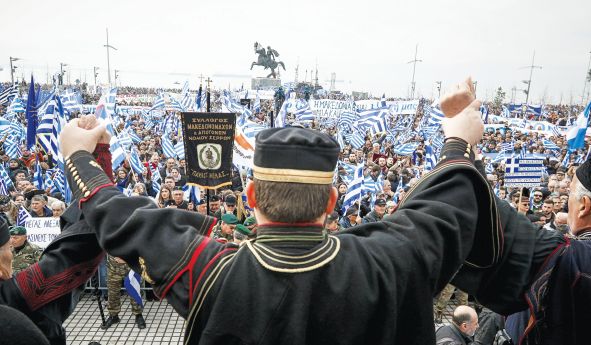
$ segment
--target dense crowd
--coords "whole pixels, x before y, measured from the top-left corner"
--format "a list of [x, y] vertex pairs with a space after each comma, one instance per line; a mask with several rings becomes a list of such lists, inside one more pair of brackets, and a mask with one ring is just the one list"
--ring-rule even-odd
[[[574, 152], [568, 150], [564, 135], [557, 134], [546, 137], [535, 131], [523, 131], [508, 125], [487, 131], [478, 146], [487, 179], [497, 195], [535, 223], [550, 231], [568, 232], [565, 218], [558, 215], [567, 210], [570, 184], [576, 168], [582, 161], [589, 149], [589, 142], [584, 148]], [[232, 171], [232, 182], [230, 186], [211, 191], [192, 192], [187, 184], [186, 157], [170, 157], [165, 155], [162, 145], [162, 133], [157, 131], [158, 126], [148, 127], [146, 118], [140, 114], [130, 114], [114, 123], [116, 131], [134, 132], [140, 140], [133, 144], [143, 166], [142, 174], [134, 172], [130, 158], [113, 171], [113, 181], [118, 188], [129, 195], [149, 197], [159, 208], [177, 208], [212, 216], [221, 220], [212, 233], [212, 238], [221, 242], [240, 242], [256, 236], [257, 222], [249, 207], [244, 189], [247, 182], [253, 178], [251, 170], [237, 167]], [[385, 132], [365, 135], [363, 146], [356, 148], [346, 141], [339, 157], [338, 174], [333, 184], [338, 189], [338, 200], [333, 213], [329, 215], [325, 227], [328, 233], [338, 232], [359, 224], [379, 221], [387, 214], [394, 213], [404, 196], [429, 169], [428, 147], [433, 145], [431, 136], [417, 132], [411, 133], [407, 140], [419, 143], [410, 155], [397, 153], [395, 140]], [[20, 156], [10, 158], [3, 149], [0, 156], [11, 185], [0, 198], [1, 215], [13, 226], [14, 254], [28, 253], [23, 260], [14, 260], [19, 269], [23, 268], [23, 261], [31, 263], [38, 259], [37, 249], [26, 241], [26, 229], [16, 224], [22, 207], [33, 217], [59, 217], [67, 207], [65, 196], [50, 185], [37, 189], [34, 179], [36, 171], [55, 173], [55, 159], [36, 146], [32, 149], [23, 144], [20, 148]], [[543, 157], [545, 170], [538, 186], [530, 189], [508, 188], [504, 184], [505, 164], [503, 160], [495, 160], [499, 153], [509, 156], [525, 153], [530, 155], [537, 154]], [[561, 105], [546, 105], [543, 120], [549, 123], [564, 126], [573, 112], [582, 109]], [[345, 201], [356, 168], [362, 162], [364, 186], [359, 199], [349, 206]], [[254, 113], [250, 120], [263, 126], [270, 124], [272, 113], [276, 108], [272, 100], [261, 101], [261, 110]], [[124, 87], [118, 90], [118, 97], [156, 96], [157, 89]], [[426, 119], [431, 100], [421, 100], [416, 115], [412, 116], [411, 130], [417, 129]], [[333, 136], [337, 134], [336, 122], [313, 121], [305, 126], [325, 132]], [[114, 258], [110, 258], [101, 270], [104, 280], [107, 266], [111, 272], [130, 270]], [[221, 111], [223, 102], [221, 91], [212, 91], [212, 111]], [[435, 310], [436, 318], [441, 319], [441, 313], [450, 297], [451, 291], [438, 302]], [[118, 105], [152, 106], [150, 102], [123, 100]], [[99, 95], [83, 92], [83, 101], [96, 104]], [[109, 307], [111, 324], [117, 322], [118, 306]], [[178, 133], [172, 132], [169, 139], [175, 144], [182, 140]], [[288, 113], [288, 125], [302, 126]], [[343, 100], [351, 98], [342, 94], [329, 97]], [[549, 149], [546, 140], [550, 140], [558, 149]], [[173, 112], [167, 111], [162, 118], [174, 117]], [[489, 111], [497, 113], [494, 104], [489, 104]], [[511, 150], [504, 149], [502, 144], [512, 144]], [[7, 106], [0, 109], [0, 116], [4, 116]], [[390, 123], [400, 120], [400, 116], [393, 116]], [[499, 119], [489, 122], [495, 124], [504, 123]], [[23, 115], [19, 114], [17, 118], [25, 124]], [[141, 310], [134, 310], [134, 314], [141, 316]], [[120, 280], [125, 273], [119, 273], [116, 278]], [[72, 113], [70, 117], [77, 117], [81, 113]], [[468, 303], [467, 296], [460, 303]], [[138, 321], [138, 326], [142, 325], [143, 319]], [[181, 90], [166, 90], [173, 93]], [[110, 302], [116, 300], [110, 295]]]

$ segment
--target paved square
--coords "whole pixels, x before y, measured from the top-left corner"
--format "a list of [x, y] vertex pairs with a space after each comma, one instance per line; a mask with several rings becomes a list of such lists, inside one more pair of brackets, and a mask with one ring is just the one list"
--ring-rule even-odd
[[[97, 302], [91, 299], [92, 294], [84, 294], [75, 311], [64, 324], [67, 334], [67, 345], [86, 345], [93, 340], [103, 345], [127, 344], [131, 345], [150, 344], [162, 344], [173, 345], [182, 344], [185, 326], [185, 322], [166, 301], [145, 302], [143, 314], [147, 325], [146, 329], [140, 330], [136, 327], [127, 295], [122, 296], [123, 304], [119, 316], [121, 321], [107, 330], [100, 329], [101, 319]], [[105, 316], [108, 317], [108, 312], [104, 303]]]

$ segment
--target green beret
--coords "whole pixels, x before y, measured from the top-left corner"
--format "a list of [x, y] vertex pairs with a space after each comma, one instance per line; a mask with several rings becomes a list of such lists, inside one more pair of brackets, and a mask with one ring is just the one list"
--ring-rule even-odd
[[225, 213], [227, 214], [222, 215], [221, 220], [225, 223], [234, 225], [238, 223], [238, 219], [237, 218], [234, 214], [230, 213]]
[[245, 226], [241, 224], [237, 224], [235, 230], [244, 235], [249, 236], [252, 234], [250, 230]]
[[256, 218], [253, 216], [246, 218], [244, 222], [244, 226], [249, 226], [256, 225], [257, 223]]
[[9, 228], [10, 235], [25, 235], [27, 234], [27, 230], [25, 227], [21, 226], [13, 226]]

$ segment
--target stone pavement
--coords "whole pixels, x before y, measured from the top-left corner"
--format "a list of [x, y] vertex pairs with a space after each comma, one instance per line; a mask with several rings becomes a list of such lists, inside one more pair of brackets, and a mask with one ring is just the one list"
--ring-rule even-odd
[[[91, 300], [92, 295], [87, 293], [82, 298], [73, 314], [64, 324], [67, 334], [67, 345], [86, 345], [93, 340], [103, 345], [117, 345], [121, 344], [132, 345], [150, 344], [159, 345], [182, 345], [185, 326], [185, 322], [166, 301], [145, 302], [143, 315], [146, 320], [147, 327], [140, 331], [135, 325], [135, 319], [131, 312], [131, 307], [127, 296], [122, 296], [123, 303], [120, 315], [121, 321], [107, 330], [100, 329], [101, 321], [99, 309], [96, 301]], [[452, 314], [457, 302], [453, 298], [448, 304], [443, 318], [444, 323], [450, 323]], [[105, 316], [108, 317], [108, 312], [104, 306]]]
[[[135, 324], [135, 319], [131, 312], [131, 308], [128, 296], [122, 296], [123, 305], [119, 315], [121, 322], [106, 330], [100, 329], [101, 321], [99, 309], [96, 301], [92, 301], [91, 294], [84, 294], [75, 311], [64, 324], [67, 334], [67, 345], [86, 345], [93, 340], [103, 345], [117, 345], [121, 344], [134, 345], [146, 344], [167, 345], [173, 345], [182, 344], [185, 326], [185, 322], [166, 301], [145, 302], [143, 315], [146, 320], [147, 327], [140, 331]], [[107, 307], [103, 303], [106, 317], [108, 317]]]

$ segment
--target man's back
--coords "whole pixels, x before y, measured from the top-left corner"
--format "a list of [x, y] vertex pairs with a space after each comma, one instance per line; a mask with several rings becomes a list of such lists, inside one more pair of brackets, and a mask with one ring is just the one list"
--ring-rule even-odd
[[[420, 344], [433, 343], [434, 335], [425, 329], [432, 329], [432, 314], [430, 304], [421, 302], [432, 299], [432, 289], [423, 282], [426, 274], [420, 267], [422, 259], [411, 242], [402, 237], [395, 239], [385, 233], [391, 230], [385, 222], [356, 228], [357, 232], [366, 232], [368, 238], [347, 234], [325, 237], [322, 242], [312, 244], [304, 249], [294, 241], [282, 240], [288, 236], [293, 238], [293, 231], [289, 235], [273, 234], [273, 241], [249, 242], [237, 251], [230, 251], [212, 267], [211, 276], [217, 269], [219, 274], [214, 282], [199, 282], [195, 290], [193, 308], [188, 320], [191, 344], [221, 344], [232, 343], [232, 339], [245, 343], [268, 344], [288, 343], [299, 344], [378, 344], [387, 343]], [[260, 236], [271, 230], [259, 228]], [[399, 315], [414, 315], [408, 318], [400, 318]]]
[[436, 335], [436, 345], [465, 345], [469, 344], [469, 343], [459, 330], [459, 329], [452, 324], [448, 324], [441, 327], [437, 330]]

